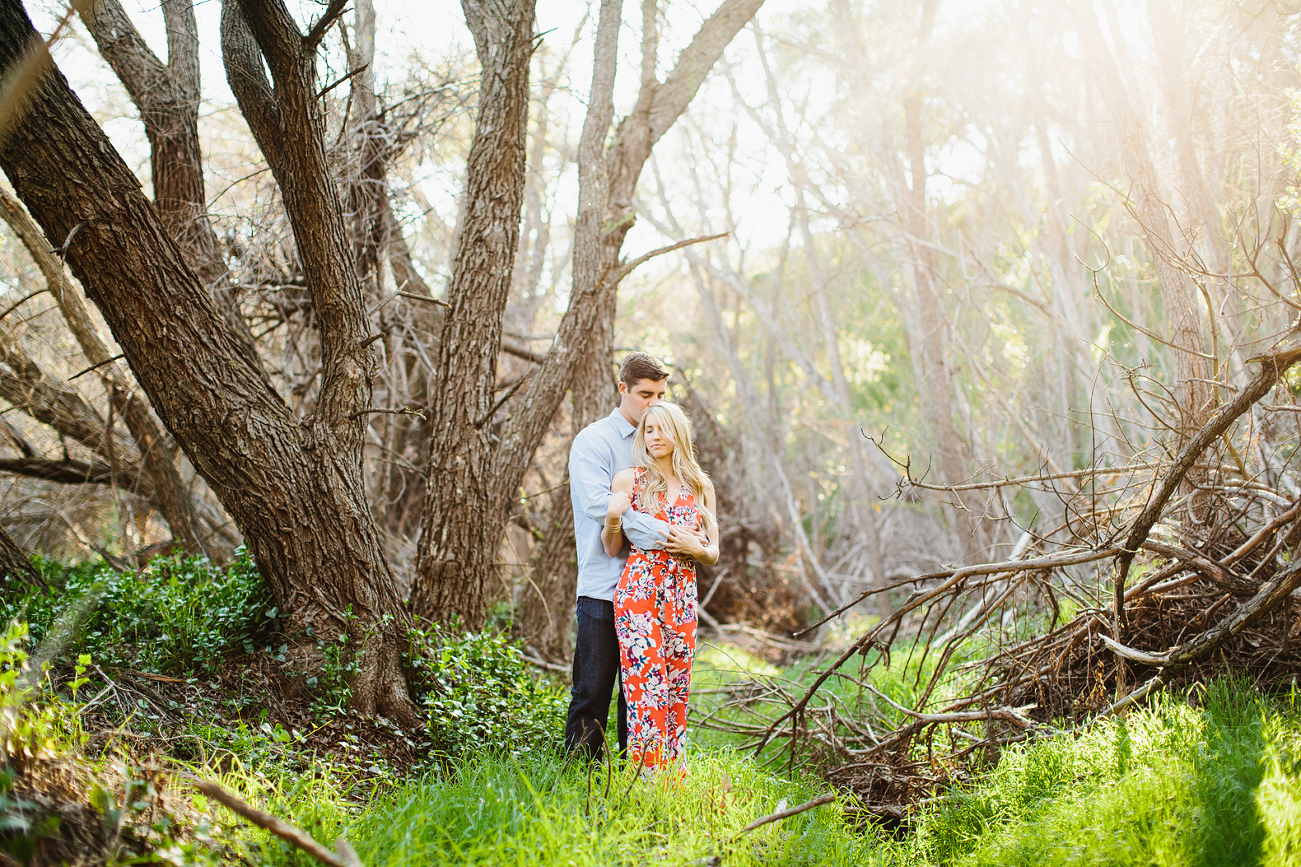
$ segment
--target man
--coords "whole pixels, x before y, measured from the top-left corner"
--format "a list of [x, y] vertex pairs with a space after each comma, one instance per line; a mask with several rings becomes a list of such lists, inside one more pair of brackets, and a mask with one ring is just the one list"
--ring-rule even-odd
[[[632, 439], [647, 409], [664, 399], [670, 372], [656, 357], [638, 351], [623, 359], [618, 386], [621, 404], [608, 416], [595, 422], [576, 435], [569, 457], [569, 478], [577, 551], [577, 625], [572, 689], [565, 734], [566, 750], [580, 750], [594, 759], [602, 756], [610, 699], [621, 665], [614, 623], [613, 597], [629, 553], [626, 545], [616, 558], [606, 555], [600, 538], [613, 476], [632, 465]], [[630, 542], [645, 550], [666, 547], [669, 524], [630, 509], [623, 515], [622, 528]], [[621, 751], [627, 747], [627, 710], [621, 689], [618, 701], [617, 731]]]

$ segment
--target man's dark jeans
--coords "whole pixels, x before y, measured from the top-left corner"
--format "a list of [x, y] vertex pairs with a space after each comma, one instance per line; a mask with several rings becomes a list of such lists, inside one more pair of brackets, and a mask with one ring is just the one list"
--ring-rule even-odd
[[[578, 597], [576, 609], [577, 626], [575, 654], [572, 673], [573, 683], [565, 733], [566, 751], [582, 750], [589, 758], [600, 758], [604, 753], [604, 739], [611, 696], [620, 673], [620, 653], [615, 629], [613, 602], [587, 597]], [[618, 697], [617, 728], [620, 751], [625, 753], [627, 742], [627, 708], [621, 688]]]

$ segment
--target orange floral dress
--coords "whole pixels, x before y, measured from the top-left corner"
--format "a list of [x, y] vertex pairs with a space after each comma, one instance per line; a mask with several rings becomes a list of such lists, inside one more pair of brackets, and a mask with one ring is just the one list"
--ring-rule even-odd
[[[686, 744], [687, 705], [697, 626], [697, 586], [694, 560], [659, 549], [646, 551], [632, 545], [627, 563], [614, 595], [615, 625], [621, 653], [621, 681], [628, 708], [629, 761], [652, 770], [680, 760]], [[682, 484], [676, 501], [665, 509], [662, 499], [655, 517], [678, 526], [693, 528], [701, 521], [695, 498], [687, 486]], [[634, 471], [633, 509], [638, 509], [646, 471], [638, 466]]]

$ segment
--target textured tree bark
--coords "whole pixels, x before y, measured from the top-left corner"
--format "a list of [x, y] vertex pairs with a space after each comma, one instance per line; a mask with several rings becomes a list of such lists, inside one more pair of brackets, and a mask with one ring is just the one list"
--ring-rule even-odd
[[8, 595], [16, 584], [24, 584], [30, 587], [42, 587], [44, 583], [39, 574], [31, 564], [26, 554], [0, 526], [0, 596]]
[[508, 504], [500, 501], [510, 492], [493, 483], [496, 475], [492, 420], [497, 359], [516, 252], [525, 172], [525, 147], [529, 78], [536, 0], [519, 0], [498, 6], [466, 0], [463, 6], [482, 68], [478, 116], [468, 162], [458, 243], [447, 294], [448, 308], [439, 346], [438, 367], [442, 397], [432, 406], [430, 455], [426, 473], [426, 492], [412, 604], [417, 616], [442, 620], [458, 613], [467, 625], [476, 628], [484, 621], [486, 588], [495, 575]]
[[139, 111], [150, 147], [154, 202], [161, 221], [177, 241], [192, 269], [213, 295], [215, 302], [233, 327], [244, 354], [252, 365], [262, 370], [252, 337], [227, 280], [228, 270], [208, 215], [198, 125], [198, 112], [201, 95], [198, 31], [191, 0], [165, 0], [161, 3], [167, 34], [167, 63], [160, 61], [141, 36], [117, 0], [95, 0], [77, 5], [82, 20]]
[[[289, 634], [323, 638], [346, 633], [355, 652], [354, 703], [363, 713], [382, 713], [408, 724], [416, 723], [400, 663], [403, 611], [361, 488], [360, 465], [361, 424], [356, 415], [368, 395], [361, 303], [343, 285], [352, 268], [312, 286], [331, 349], [321, 416], [298, 421], [241, 351], [241, 341], [143, 195], [136, 180], [47, 56], [0, 144], [0, 166], [48, 238], [66, 239], [74, 227], [82, 226], [66, 253], [70, 268], [99, 307], [157, 413], [243, 531], [257, 563], [285, 616]], [[0, 74], [11, 71], [44, 47], [18, 1], [1, 0], [0, 5]], [[294, 189], [292, 176], [283, 181], [287, 202], [300, 203], [329, 182], [322, 177], [309, 189]], [[342, 224], [342, 217], [318, 202], [313, 214], [322, 218], [321, 235]], [[309, 148], [300, 126], [286, 144]], [[309, 281], [336, 260], [327, 256], [309, 272]], [[305, 46], [307, 40], [280, 33], [284, 44]], [[311, 244], [299, 243], [306, 261], [318, 250]]]

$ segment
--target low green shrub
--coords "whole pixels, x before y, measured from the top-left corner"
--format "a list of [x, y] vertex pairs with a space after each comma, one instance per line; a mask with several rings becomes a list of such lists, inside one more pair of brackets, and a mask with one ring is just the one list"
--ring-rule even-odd
[[205, 559], [177, 556], [155, 559], [138, 572], [121, 572], [102, 561], [71, 566], [40, 559], [37, 565], [50, 587], [50, 591], [28, 590], [24, 595], [0, 602], [0, 621], [23, 619], [29, 623], [33, 640], [38, 643], [55, 634], [70, 620], [81, 620], [75, 641], [70, 633], [63, 640], [92, 655], [97, 664], [186, 677], [209, 670], [231, 655], [261, 649], [273, 638], [278, 614], [249, 556], [243, 553], [226, 568], [218, 568]]
[[493, 631], [465, 632], [436, 626], [428, 631], [413, 631], [411, 667], [415, 671], [414, 686], [425, 715], [428, 734], [435, 753], [446, 760], [486, 750], [514, 756], [552, 751], [560, 745], [568, 693], [559, 685], [538, 675], [509, 636]]

